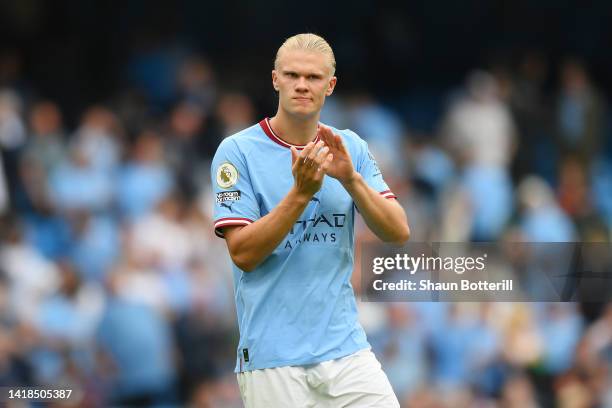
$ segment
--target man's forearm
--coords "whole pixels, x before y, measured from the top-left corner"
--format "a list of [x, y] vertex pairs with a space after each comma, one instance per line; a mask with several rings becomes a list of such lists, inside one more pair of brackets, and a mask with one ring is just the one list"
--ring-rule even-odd
[[246, 272], [251, 271], [273, 252], [289, 232], [308, 204], [310, 198], [300, 193], [294, 187], [272, 211], [252, 224], [242, 227], [226, 228], [224, 232], [232, 259], [239, 268]]
[[402, 243], [406, 242], [409, 238], [410, 233], [406, 215], [404, 209], [394, 200], [385, 198], [367, 184], [359, 173], [355, 173], [351, 180], [343, 183], [344, 187], [352, 197], [354, 202], [369, 228], [382, 240], [386, 242]]

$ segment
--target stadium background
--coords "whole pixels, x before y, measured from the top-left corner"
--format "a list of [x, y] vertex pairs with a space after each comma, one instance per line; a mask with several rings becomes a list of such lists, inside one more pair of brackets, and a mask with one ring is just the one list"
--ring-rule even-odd
[[[327, 102], [322, 120], [340, 127], [351, 127], [369, 142], [389, 184], [407, 210], [415, 241], [610, 241], [612, 224], [612, 116], [607, 102], [612, 91], [612, 4], [605, 1], [424, 1], [382, 5], [375, 1], [285, 3], [129, 1], [122, 4], [112, 2], [24, 0], [0, 3], [0, 214], [0, 385], [70, 384], [81, 396], [78, 406], [165, 404], [222, 407], [241, 406], [232, 370], [237, 336], [228, 257], [224, 243], [212, 234], [209, 162], [221, 138], [275, 113], [276, 101], [270, 83], [270, 71], [276, 48], [290, 34], [312, 30], [328, 38], [336, 53], [339, 82], [335, 95]], [[612, 406], [612, 306], [603, 304], [433, 303], [360, 304], [363, 325], [404, 407], [459, 407]], [[360, 243], [373, 238], [359, 225]], [[353, 286], [360, 291], [357, 271]]]

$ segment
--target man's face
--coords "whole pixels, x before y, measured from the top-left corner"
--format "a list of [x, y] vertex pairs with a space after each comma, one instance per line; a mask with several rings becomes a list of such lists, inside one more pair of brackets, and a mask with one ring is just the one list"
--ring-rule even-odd
[[321, 52], [302, 50], [286, 50], [281, 54], [276, 67], [272, 72], [273, 86], [279, 93], [279, 107], [289, 114], [306, 117], [317, 115], [321, 109], [326, 97], [332, 94], [337, 80], [332, 74], [332, 67], [327, 56]]

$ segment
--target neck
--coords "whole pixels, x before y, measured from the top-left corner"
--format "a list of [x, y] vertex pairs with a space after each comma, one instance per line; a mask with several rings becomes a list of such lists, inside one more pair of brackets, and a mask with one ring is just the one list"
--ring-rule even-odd
[[279, 109], [276, 115], [270, 119], [270, 125], [275, 133], [282, 139], [290, 144], [299, 145], [305, 145], [314, 140], [316, 136], [319, 118], [319, 113], [311, 117], [304, 118], [291, 116]]

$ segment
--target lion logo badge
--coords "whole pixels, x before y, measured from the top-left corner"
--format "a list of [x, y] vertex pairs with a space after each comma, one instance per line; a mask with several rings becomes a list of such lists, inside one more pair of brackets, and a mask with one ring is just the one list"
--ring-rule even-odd
[[220, 165], [217, 170], [216, 175], [216, 179], [218, 186], [224, 189], [227, 189], [233, 186], [237, 183], [239, 175], [238, 171], [234, 165], [228, 162], [227, 162]]

